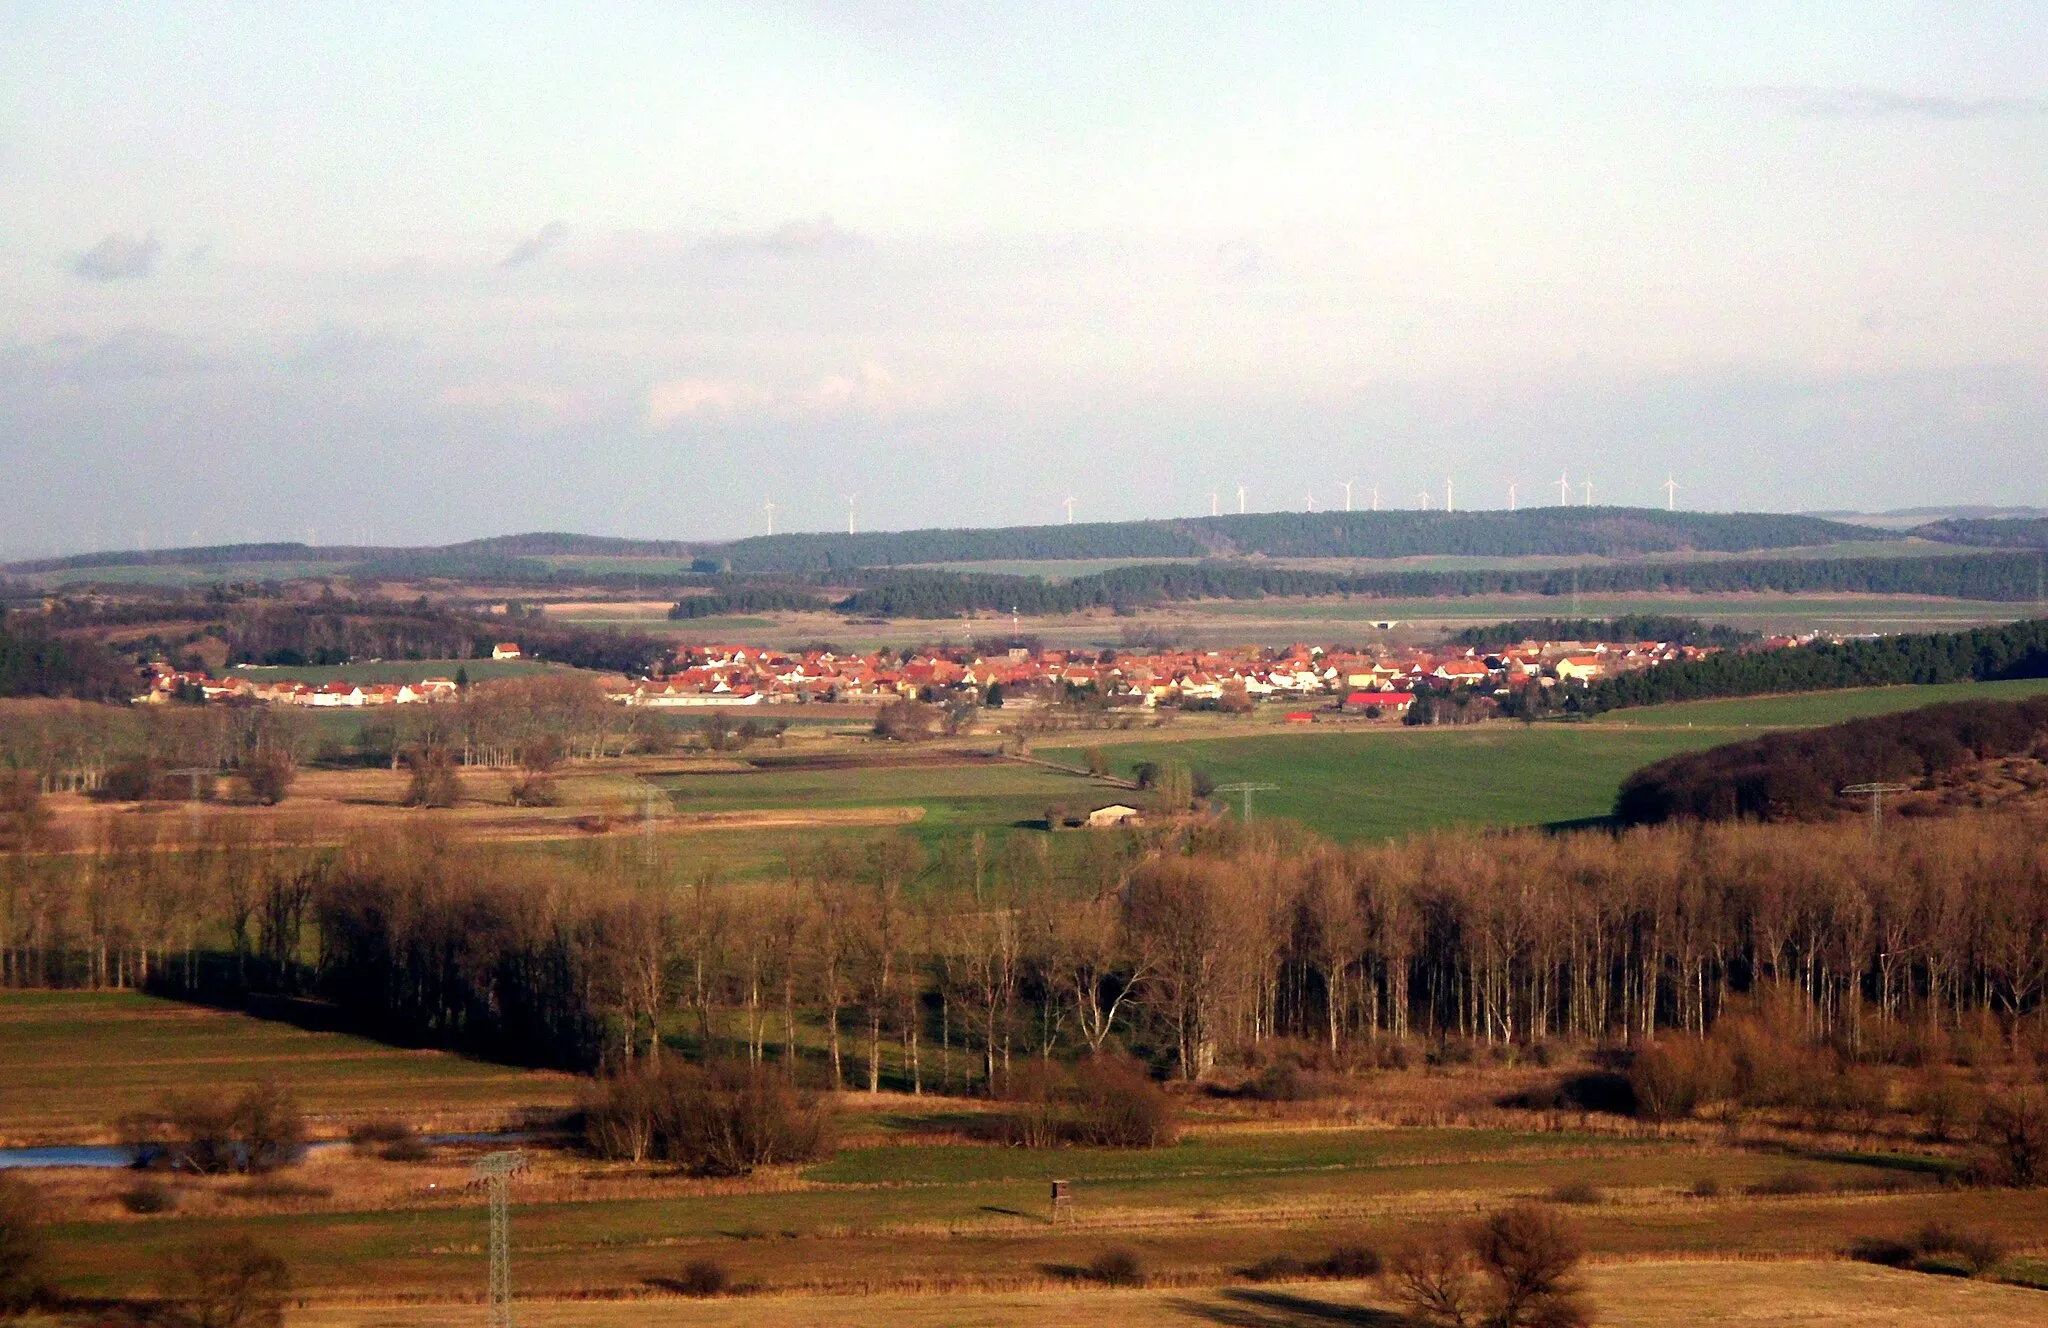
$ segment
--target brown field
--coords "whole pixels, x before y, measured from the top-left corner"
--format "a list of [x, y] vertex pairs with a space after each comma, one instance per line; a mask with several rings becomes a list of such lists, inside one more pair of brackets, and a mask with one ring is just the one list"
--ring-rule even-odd
[[[1356, 1282], [1129, 1290], [1039, 1290], [992, 1294], [948, 1293], [862, 1297], [781, 1296], [617, 1302], [528, 1301], [518, 1307], [519, 1321], [531, 1328], [624, 1328], [628, 1325], [671, 1324], [705, 1328], [848, 1328], [887, 1322], [895, 1328], [948, 1328], [975, 1324], [993, 1328], [1165, 1328], [1169, 1326], [1228, 1325], [1234, 1328], [1301, 1328], [1402, 1323], [1376, 1286]], [[1800, 1325], [1822, 1328], [1909, 1324], [1930, 1328], [2030, 1328], [2048, 1319], [2048, 1293], [1838, 1262], [1688, 1262], [1646, 1261], [1594, 1264], [1584, 1278], [1602, 1323], [1614, 1328], [1654, 1328], [1682, 1324]], [[299, 1310], [287, 1319], [293, 1328], [470, 1328], [486, 1321], [482, 1306], [341, 1306]]]

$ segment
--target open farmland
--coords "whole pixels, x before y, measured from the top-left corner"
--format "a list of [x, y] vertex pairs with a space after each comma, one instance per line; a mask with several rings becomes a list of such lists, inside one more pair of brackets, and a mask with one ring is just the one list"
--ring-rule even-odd
[[566, 1075], [519, 1070], [436, 1051], [398, 1049], [370, 1040], [125, 992], [0, 991], [0, 1140], [52, 1142], [110, 1139], [120, 1116], [150, 1107], [161, 1094], [207, 1092], [273, 1078], [291, 1085], [308, 1112], [345, 1131], [348, 1121], [399, 1107], [452, 1127], [473, 1129], [515, 1118], [528, 1107], [562, 1107], [574, 1099], [574, 1080]]
[[[1299, 731], [1242, 737], [1190, 736], [1173, 727], [1100, 744], [1114, 772], [1131, 774], [1141, 762], [1184, 761], [1219, 782], [1276, 783], [1277, 791], [1254, 794], [1253, 815], [1290, 817], [1339, 840], [1375, 839], [1454, 825], [1538, 825], [1580, 822], [1606, 816], [1624, 776], [1665, 756], [1715, 746], [1761, 729], [1814, 726], [1969, 697], [2010, 698], [2048, 690], [2048, 679], [2021, 682], [1861, 689], [1790, 696], [1705, 701], [1614, 712], [1598, 721], [1417, 728], [1388, 725], [1367, 730]], [[1044, 753], [1052, 759], [1079, 764], [1087, 747], [1063, 744]]]

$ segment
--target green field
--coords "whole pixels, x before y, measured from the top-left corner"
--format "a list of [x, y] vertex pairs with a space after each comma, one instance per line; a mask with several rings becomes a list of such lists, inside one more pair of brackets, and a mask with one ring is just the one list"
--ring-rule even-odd
[[[1100, 744], [1116, 772], [1129, 774], [1143, 761], [1182, 760], [1221, 783], [1250, 782], [1278, 784], [1278, 791], [1254, 794], [1253, 815], [1289, 817], [1341, 840], [1398, 836], [1451, 825], [1543, 825], [1586, 821], [1607, 815], [1623, 777], [1641, 766], [1677, 753], [1711, 747], [1771, 728], [1806, 727], [1967, 697], [2014, 697], [2048, 690], [2048, 679], [2024, 682], [1868, 689], [1779, 697], [1730, 699], [1614, 712], [1598, 722], [1354, 730], [1169, 741], [1171, 729], [1150, 740]], [[1085, 747], [1046, 749], [1049, 759], [1081, 763]]]
[[754, 772], [679, 773], [652, 777], [650, 781], [665, 791], [678, 812], [725, 812], [762, 809], [810, 809], [909, 806], [923, 808], [920, 833], [999, 828], [1041, 819], [1049, 802], [1085, 801], [1103, 791], [1093, 780], [999, 760], [962, 763], [885, 762], [822, 768], [794, 762], [780, 765], [768, 759]]
[[290, 1085], [309, 1113], [347, 1118], [398, 1110], [467, 1119], [510, 1115], [527, 1106], [566, 1104], [575, 1094], [567, 1076], [518, 1070], [440, 1052], [399, 1049], [358, 1037], [305, 1030], [287, 1024], [124, 992], [0, 991], [0, 1141], [53, 1142], [110, 1136], [120, 1116], [150, 1107], [164, 1092], [207, 1092], [273, 1078]]

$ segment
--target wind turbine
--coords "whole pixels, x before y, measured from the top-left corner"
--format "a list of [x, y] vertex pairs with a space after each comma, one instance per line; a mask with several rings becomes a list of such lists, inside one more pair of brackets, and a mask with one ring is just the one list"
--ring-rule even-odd
[[1451, 477], [1446, 477], [1446, 500], [1445, 511], [1450, 512], [1454, 510], [1454, 492], [1453, 481]]
[[763, 510], [766, 514], [767, 534], [771, 537], [774, 533], [774, 514], [778, 506], [771, 500], [764, 501]]
[[1380, 510], [1380, 491], [1379, 486], [1375, 485], [1371, 487], [1371, 510], [1376, 511]]
[[1340, 486], [1344, 491], [1344, 511], [1348, 513], [1353, 510], [1352, 493], [1354, 481], [1349, 480], [1340, 482]]
[[1307, 512], [1311, 513], [1315, 512], [1313, 492], [1312, 487], [1307, 493], [1305, 499]]
[[1559, 483], [1560, 489], [1560, 501], [1559, 506], [1569, 506], [1569, 485], [1567, 472], [1561, 472]]
[[1584, 506], [1590, 508], [1593, 504], [1593, 494], [1594, 488], [1593, 483], [1590, 478], [1584, 481]]
[[1426, 489], [1418, 492], [1415, 496], [1418, 499], [1421, 510], [1429, 510], [1431, 495]]
[[848, 520], [847, 527], [849, 535], [856, 534], [855, 514], [857, 495], [845, 495], [848, 508]]
[[1675, 494], [1679, 486], [1675, 485], [1675, 481], [1667, 472], [1667, 479], [1662, 487], [1666, 490], [1667, 498], [1667, 511], [1675, 511]]
[[1066, 512], [1066, 524], [1074, 524], [1074, 511], [1076, 500], [1074, 496], [1069, 495], [1062, 502]]
[[1216, 491], [1212, 491], [1211, 496], [1211, 511], [1210, 515], [1213, 517], [1220, 515], [1220, 494]]
[[1517, 510], [1517, 491], [1520, 477], [1503, 477], [1507, 487], [1508, 509], [1511, 513]]
[[1237, 488], [1238, 514], [1243, 515], [1246, 511], [1246, 490], [1244, 484], [1238, 484]]

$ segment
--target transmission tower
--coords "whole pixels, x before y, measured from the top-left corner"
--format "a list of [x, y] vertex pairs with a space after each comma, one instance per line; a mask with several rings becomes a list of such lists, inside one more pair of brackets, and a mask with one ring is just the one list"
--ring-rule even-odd
[[1227, 795], [1233, 793], [1241, 794], [1242, 800], [1242, 820], [1248, 824], [1252, 821], [1252, 794], [1256, 792], [1278, 791], [1278, 786], [1273, 784], [1250, 782], [1239, 782], [1215, 786], [1215, 792]]
[[1870, 822], [1870, 832], [1873, 843], [1879, 840], [1882, 830], [1882, 804], [1885, 795], [1911, 791], [1912, 785], [1900, 783], [1870, 782], [1847, 786], [1840, 790], [1841, 794], [1850, 796], [1865, 795], [1869, 796]]
[[485, 1155], [474, 1165], [472, 1182], [487, 1188], [490, 1218], [488, 1328], [513, 1328], [513, 1321], [509, 1258], [509, 1185], [511, 1177], [526, 1169], [527, 1160], [519, 1151], [498, 1151]]

